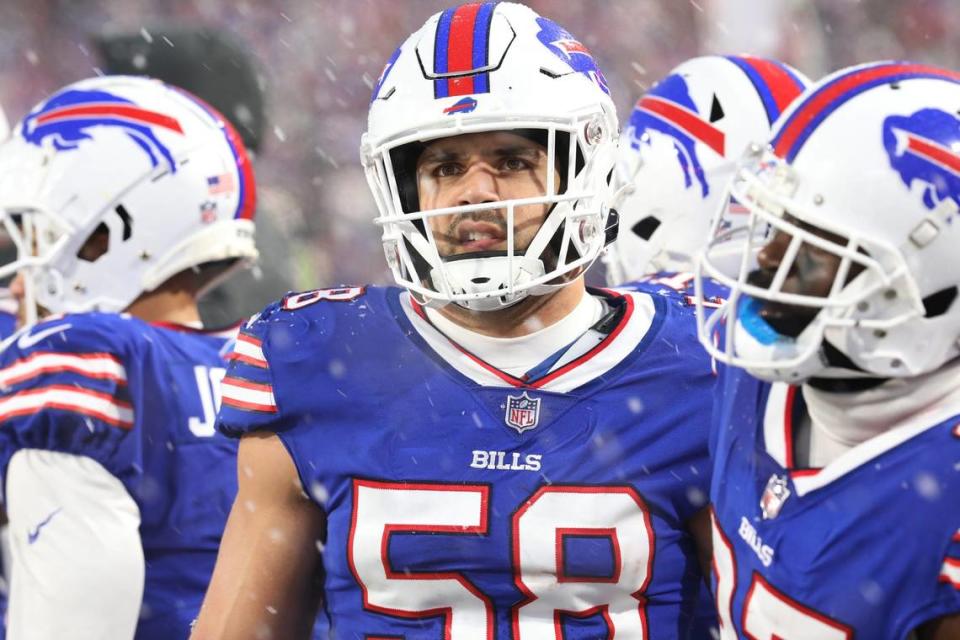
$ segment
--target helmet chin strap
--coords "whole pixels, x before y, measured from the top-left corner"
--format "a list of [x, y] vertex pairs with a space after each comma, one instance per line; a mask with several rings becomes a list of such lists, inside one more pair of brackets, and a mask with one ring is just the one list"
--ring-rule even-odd
[[879, 386], [891, 378], [878, 377], [860, 368], [847, 356], [824, 338], [821, 349], [827, 365], [825, 369], [807, 381], [814, 388], [828, 392], [849, 393], [867, 390]]
[[[430, 277], [435, 283], [439, 279], [445, 279], [454, 295], [481, 293], [488, 293], [493, 290], [504, 291], [503, 295], [490, 295], [467, 300], [459, 300], [454, 303], [471, 311], [492, 311], [510, 307], [535, 292], [531, 289], [525, 289], [512, 293], [508, 293], [511, 287], [521, 287], [545, 274], [545, 268], [542, 260], [523, 256], [515, 256], [511, 259], [505, 252], [492, 255], [488, 252], [479, 252], [446, 258], [442, 266], [431, 270]], [[514, 268], [511, 273], [511, 262]]]

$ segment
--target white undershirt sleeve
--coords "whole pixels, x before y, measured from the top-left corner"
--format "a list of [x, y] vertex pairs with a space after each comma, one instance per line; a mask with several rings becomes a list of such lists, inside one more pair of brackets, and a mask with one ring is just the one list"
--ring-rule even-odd
[[49, 640], [67, 638], [74, 640], [133, 639], [142, 600], [145, 564], [139, 532], [140, 518], [139, 509], [121, 482], [97, 462], [88, 457], [40, 450], [21, 450], [12, 457], [7, 473], [6, 489], [12, 559], [7, 637], [11, 640]]

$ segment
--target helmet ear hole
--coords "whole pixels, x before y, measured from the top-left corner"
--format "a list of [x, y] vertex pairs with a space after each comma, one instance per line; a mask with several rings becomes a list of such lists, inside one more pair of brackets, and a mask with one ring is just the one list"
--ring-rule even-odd
[[925, 317], [932, 318], [946, 314], [952, 306], [957, 297], [958, 289], [956, 286], [952, 286], [925, 297], [922, 301], [925, 311]]
[[110, 230], [106, 224], [101, 222], [86, 240], [77, 253], [77, 257], [81, 260], [92, 263], [96, 261], [106, 254], [109, 249]]
[[[111, 233], [110, 228], [105, 222], [101, 222], [89, 236], [77, 253], [78, 258], [87, 262], [95, 262], [109, 251]], [[115, 206], [114, 213], [119, 217], [122, 227], [121, 238], [124, 242], [132, 238], [132, 219], [129, 213], [122, 204]]]
[[653, 216], [646, 216], [631, 227], [633, 233], [642, 239], [649, 240], [662, 222], [657, 218]]

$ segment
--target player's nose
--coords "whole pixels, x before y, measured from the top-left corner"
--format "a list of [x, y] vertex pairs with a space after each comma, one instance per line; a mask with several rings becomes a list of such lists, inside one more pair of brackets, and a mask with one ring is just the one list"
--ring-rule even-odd
[[759, 268], [766, 270], [776, 270], [780, 265], [793, 237], [782, 231], [777, 231], [773, 237], [757, 254], [757, 261]]
[[460, 190], [457, 196], [457, 206], [461, 206], [494, 202], [500, 200], [496, 177], [493, 168], [485, 163], [478, 163], [471, 166], [466, 172], [460, 182]]

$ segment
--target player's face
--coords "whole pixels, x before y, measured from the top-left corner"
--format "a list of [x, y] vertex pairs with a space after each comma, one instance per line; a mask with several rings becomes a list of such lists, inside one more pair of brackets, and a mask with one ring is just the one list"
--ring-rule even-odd
[[[786, 293], [825, 298], [829, 295], [842, 260], [838, 254], [805, 242], [801, 246], [790, 268], [781, 290]], [[797, 337], [819, 312], [819, 308], [768, 302], [761, 308], [760, 315], [781, 334]], [[778, 231], [757, 255], [758, 269], [748, 276], [748, 283], [768, 289], [783, 260], [793, 236], [783, 231]], [[842, 247], [846, 244], [846, 239], [798, 220], [788, 214], [787, 220], [799, 227]], [[863, 267], [853, 262], [848, 277], [848, 281], [862, 271]]]
[[[548, 162], [545, 147], [535, 142], [510, 132], [484, 132], [441, 139], [429, 144], [417, 162], [417, 177], [421, 210], [425, 210], [542, 196], [546, 193]], [[484, 251], [505, 251], [507, 247], [507, 231], [506, 208], [462, 214], [432, 217], [428, 219], [442, 257]], [[514, 250], [519, 253], [526, 249], [545, 218], [549, 208], [545, 203], [515, 207], [514, 213]], [[555, 184], [560, 185], [559, 176], [555, 170]]]
[[26, 324], [26, 309], [24, 305], [25, 293], [25, 275], [21, 272], [16, 275], [9, 284], [9, 291], [11, 296], [17, 304], [16, 325], [18, 329]]

